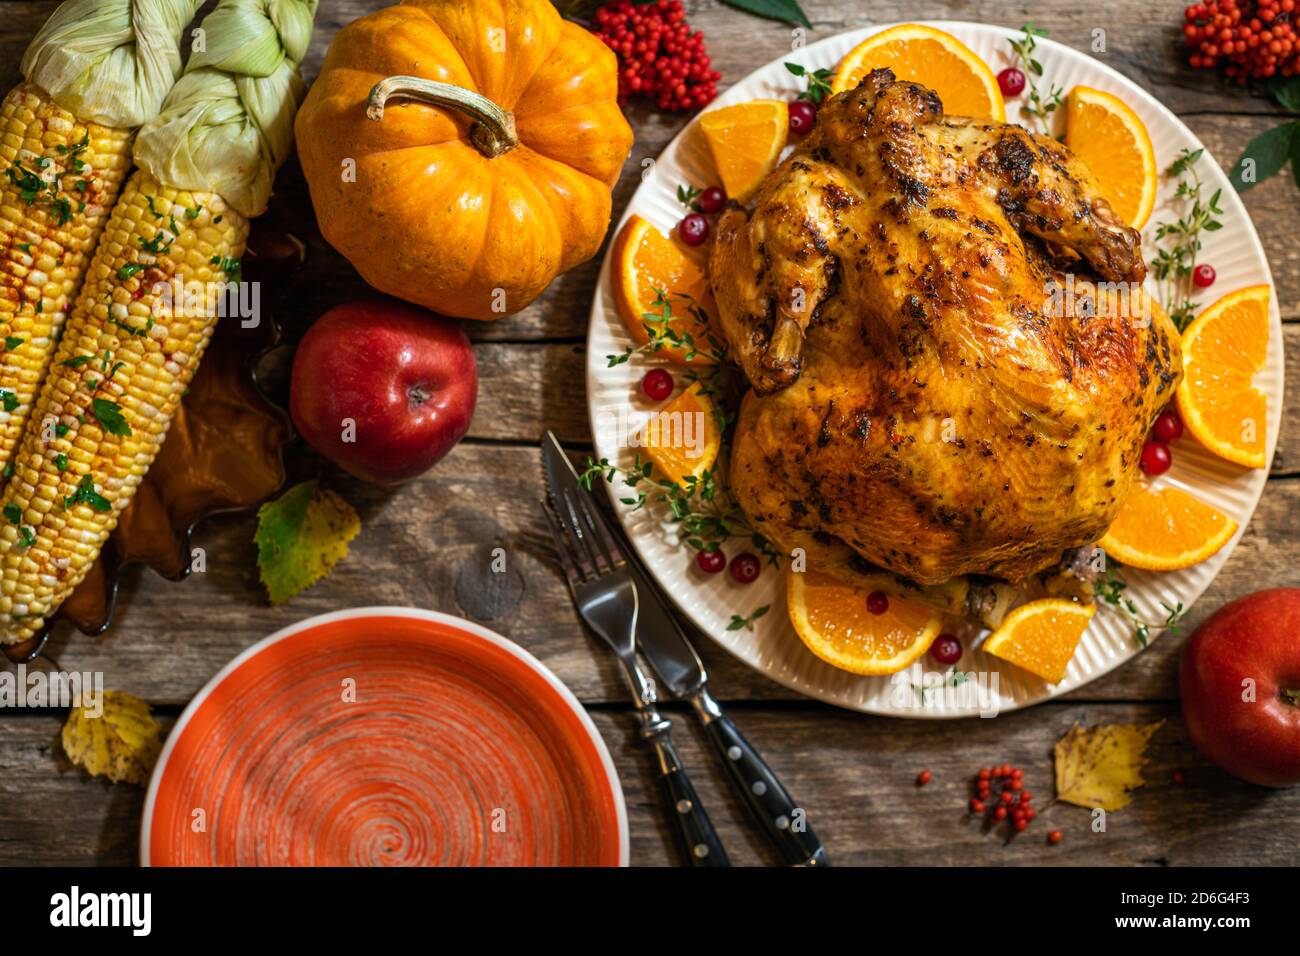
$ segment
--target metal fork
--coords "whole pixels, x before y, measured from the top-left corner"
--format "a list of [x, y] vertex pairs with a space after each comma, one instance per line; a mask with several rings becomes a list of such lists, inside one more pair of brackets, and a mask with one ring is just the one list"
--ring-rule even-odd
[[579, 615], [601, 637], [619, 659], [622, 676], [630, 692], [640, 721], [640, 736], [656, 753], [661, 778], [686, 856], [692, 866], [726, 867], [731, 864], [676, 752], [670, 736], [671, 721], [658, 713], [654, 688], [637, 661], [635, 650], [635, 629], [638, 607], [637, 591], [616, 541], [599, 524], [586, 502], [566, 491], [557, 491], [553, 508], [544, 501], [540, 504], [552, 531], [562, 568]]

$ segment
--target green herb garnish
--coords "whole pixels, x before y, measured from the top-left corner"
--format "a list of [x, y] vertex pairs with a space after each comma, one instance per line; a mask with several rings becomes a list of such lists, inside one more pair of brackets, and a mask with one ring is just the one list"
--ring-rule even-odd
[[121, 406], [114, 402], [101, 398], [93, 398], [92, 403], [92, 412], [104, 430], [110, 434], [127, 437], [131, 436], [132, 432], [121, 412]]
[[784, 66], [792, 74], [797, 77], [803, 77], [806, 81], [806, 89], [798, 95], [797, 99], [806, 100], [814, 104], [819, 104], [831, 94], [831, 82], [835, 73], [834, 69], [826, 68], [810, 71], [798, 63], [785, 62]]
[[107, 512], [111, 510], [111, 503], [96, 491], [92, 476], [86, 474], [80, 480], [73, 494], [64, 498], [65, 507], [70, 508], [81, 503], [85, 503], [95, 510], [101, 512]]
[[1030, 21], [1023, 24], [1021, 37], [1009, 40], [1012, 50], [1023, 66], [1028, 94], [1021, 108], [1024, 113], [1038, 121], [1044, 134], [1052, 135], [1052, 116], [1064, 103], [1064, 89], [1049, 83], [1046, 92], [1040, 91], [1037, 81], [1043, 77], [1042, 63], [1036, 58], [1037, 40], [1048, 36], [1048, 31], [1034, 26]]

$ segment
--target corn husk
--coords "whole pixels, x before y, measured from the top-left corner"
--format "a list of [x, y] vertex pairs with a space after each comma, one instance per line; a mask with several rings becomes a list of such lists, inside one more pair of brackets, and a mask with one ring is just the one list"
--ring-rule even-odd
[[58, 7], [30, 44], [20, 65], [27, 79], [47, 91], [57, 104], [82, 120], [119, 128], [136, 128], [155, 116], [181, 69], [180, 35], [201, 5], [202, 0], [68, 0]]
[[318, 0], [222, 0], [201, 25], [203, 44], [192, 53], [186, 71], [167, 97], [159, 115], [142, 129], [135, 144], [135, 161], [158, 180], [178, 188], [217, 193], [246, 218], [262, 214], [269, 200], [274, 174], [293, 148], [293, 118], [305, 90], [298, 67], [308, 45]]

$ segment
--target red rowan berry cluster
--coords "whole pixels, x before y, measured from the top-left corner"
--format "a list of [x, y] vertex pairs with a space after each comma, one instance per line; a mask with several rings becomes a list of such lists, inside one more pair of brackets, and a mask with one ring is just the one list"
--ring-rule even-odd
[[1297, 0], [1206, 0], [1185, 8], [1184, 36], [1192, 52], [1189, 61], [1191, 67], [1212, 69], [1222, 67], [1227, 76], [1242, 85], [1253, 79], [1300, 74], [1300, 35], [1295, 27]]
[[[999, 766], [982, 768], [974, 781], [974, 794], [969, 803], [971, 813], [985, 816], [986, 823], [992, 828], [1006, 820], [1012, 833], [1023, 832], [1037, 815], [1032, 805], [1032, 793], [1023, 786], [1023, 769], [1005, 763]], [[994, 797], [993, 786], [1000, 783], [1001, 791]]]
[[594, 19], [594, 31], [619, 57], [619, 102], [624, 104], [630, 96], [653, 98], [662, 110], [695, 110], [707, 105], [716, 95], [716, 83], [722, 75], [713, 69], [701, 33], [691, 31], [680, 0], [659, 0], [634, 6], [629, 0], [615, 0], [597, 9]]

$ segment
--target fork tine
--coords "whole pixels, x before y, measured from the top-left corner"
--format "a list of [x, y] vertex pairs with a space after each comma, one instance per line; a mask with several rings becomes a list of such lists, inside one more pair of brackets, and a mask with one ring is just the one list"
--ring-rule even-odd
[[558, 519], [547, 502], [543, 501], [540, 505], [552, 533], [557, 554], [563, 573], [571, 586], [583, 581], [583, 576], [580, 571], [579, 564], [572, 551], [572, 543], [567, 533], [561, 526]]
[[581, 495], [575, 495], [582, 516], [591, 530], [593, 542], [608, 565], [612, 569], [620, 566], [624, 563], [616, 542], [612, 537], [612, 533], [599, 514], [595, 504]]

